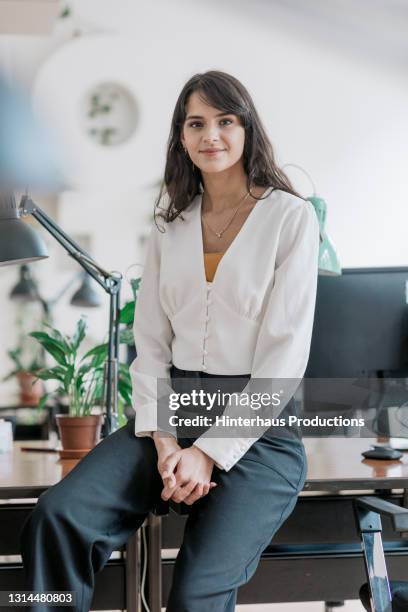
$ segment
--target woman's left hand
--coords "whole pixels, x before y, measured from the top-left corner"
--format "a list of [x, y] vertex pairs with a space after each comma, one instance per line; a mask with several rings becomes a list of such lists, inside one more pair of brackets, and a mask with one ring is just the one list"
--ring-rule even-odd
[[207, 455], [196, 446], [192, 446], [187, 448], [178, 450], [168, 456], [163, 467], [162, 477], [166, 484], [161, 494], [163, 500], [171, 499], [178, 503], [183, 502], [190, 505], [208, 493], [210, 489], [214, 488], [218, 484], [211, 481], [211, 477], [214, 465], [214, 460]]

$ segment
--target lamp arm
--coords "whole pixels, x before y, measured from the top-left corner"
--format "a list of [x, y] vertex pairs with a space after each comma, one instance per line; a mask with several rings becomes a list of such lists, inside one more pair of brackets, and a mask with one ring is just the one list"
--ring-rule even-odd
[[[119, 342], [120, 336], [119, 329], [120, 307], [120, 280], [117, 286], [117, 290], [110, 295], [109, 330], [108, 353], [108, 359], [105, 365], [105, 389], [106, 393], [105, 402], [112, 414], [112, 418], [117, 418], [118, 412], [117, 408], [119, 371]], [[108, 423], [109, 432], [113, 425], [115, 428], [116, 423]]]
[[60, 244], [68, 253], [75, 260], [103, 287], [106, 292], [111, 293], [111, 283], [108, 279], [112, 279], [112, 274], [104, 269], [96, 263], [88, 253], [59, 227], [29, 196], [24, 195], [21, 200], [19, 211], [22, 216], [32, 215]]

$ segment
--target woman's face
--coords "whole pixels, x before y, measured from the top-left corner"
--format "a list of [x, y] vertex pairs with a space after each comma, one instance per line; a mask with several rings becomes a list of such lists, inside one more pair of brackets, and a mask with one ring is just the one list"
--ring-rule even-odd
[[233, 114], [225, 114], [218, 109], [208, 105], [200, 97], [199, 92], [194, 92], [190, 95], [186, 108], [186, 117], [181, 134], [181, 140], [183, 145], [187, 150], [188, 155], [197, 167], [204, 173], [218, 173], [230, 168], [238, 163], [242, 164], [242, 159], [245, 140], [245, 130], [237, 116]]

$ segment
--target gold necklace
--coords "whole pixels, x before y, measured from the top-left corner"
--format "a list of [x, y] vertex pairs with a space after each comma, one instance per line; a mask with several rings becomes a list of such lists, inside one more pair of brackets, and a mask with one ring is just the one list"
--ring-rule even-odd
[[228, 228], [231, 224], [239, 210], [250, 194], [249, 190], [239, 201], [236, 209], [230, 219], [224, 227], [219, 231], [218, 232], [211, 227], [208, 222], [204, 217], [202, 214], [202, 218], [204, 222], [211, 231], [219, 238], [221, 238], [223, 234]]

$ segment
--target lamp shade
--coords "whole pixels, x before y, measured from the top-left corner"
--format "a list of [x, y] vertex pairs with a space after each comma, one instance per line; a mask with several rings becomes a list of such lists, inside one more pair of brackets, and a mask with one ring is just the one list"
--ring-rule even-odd
[[315, 195], [305, 199], [311, 202], [314, 207], [319, 222], [320, 230], [319, 263], [319, 274], [336, 276], [342, 274], [342, 271], [335, 247], [325, 231], [325, 227], [327, 212], [327, 205], [324, 199]]
[[83, 277], [83, 282], [79, 288], [72, 297], [70, 303], [71, 305], [79, 307], [84, 307], [88, 308], [97, 307], [101, 305], [101, 301], [99, 297], [92, 287], [90, 277], [85, 273]]
[[48, 252], [45, 244], [40, 235], [36, 233], [33, 229], [20, 218], [20, 214], [17, 208], [15, 199], [13, 194], [9, 193], [5, 194], [0, 194], [0, 266], [27, 263], [48, 257]]
[[10, 299], [15, 300], [22, 302], [30, 302], [38, 300], [38, 292], [35, 283], [33, 279], [28, 265], [25, 264], [20, 267], [20, 276], [19, 280], [16, 284], [11, 291], [9, 295]]

